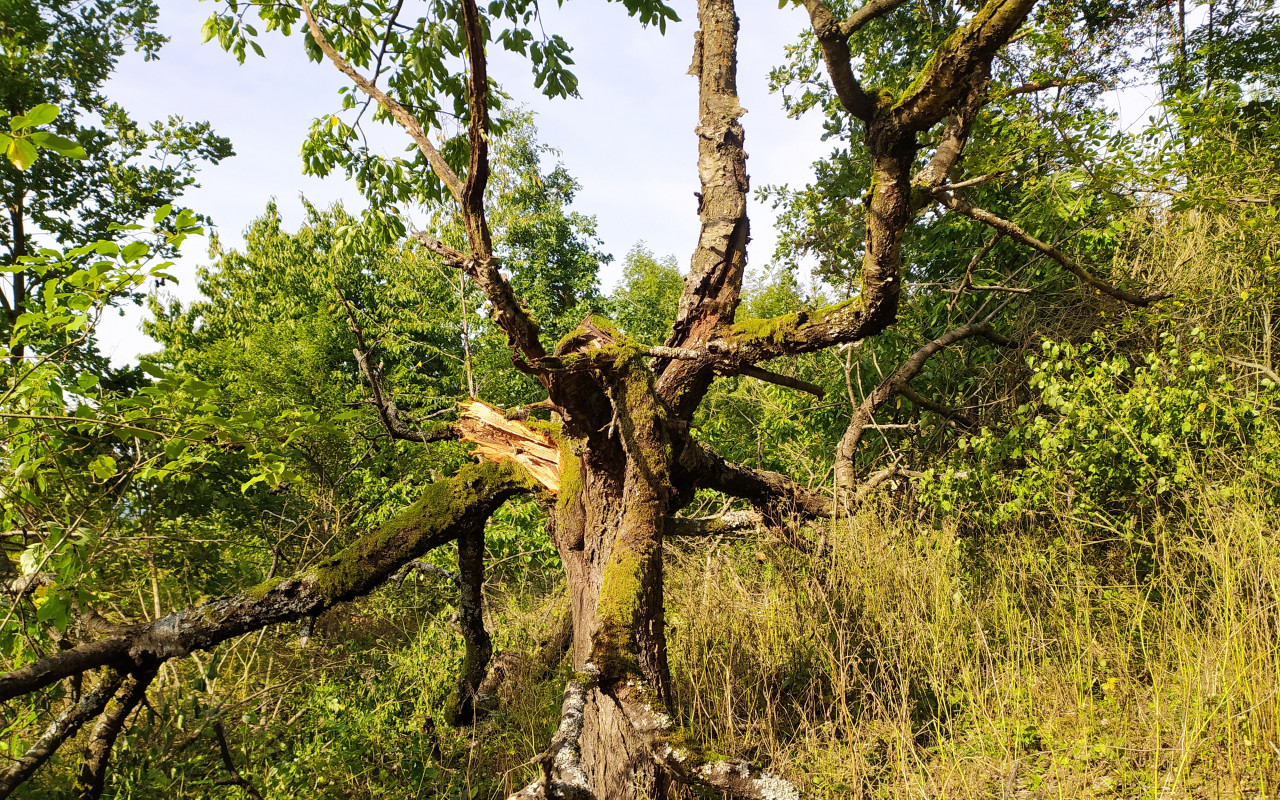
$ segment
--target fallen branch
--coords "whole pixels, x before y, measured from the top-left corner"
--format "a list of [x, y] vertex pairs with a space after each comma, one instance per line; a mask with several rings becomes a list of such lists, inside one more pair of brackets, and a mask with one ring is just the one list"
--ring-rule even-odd
[[418, 502], [336, 555], [300, 574], [270, 581], [241, 593], [169, 614], [150, 623], [125, 627], [101, 640], [83, 643], [0, 676], [0, 702], [35, 691], [67, 677], [109, 665], [122, 673], [212, 647], [231, 638], [272, 625], [316, 616], [334, 605], [368, 593], [409, 562], [471, 530], [482, 528], [492, 512], [513, 495], [534, 489], [533, 481], [509, 465], [487, 463], [463, 467], [454, 477], [428, 485]]
[[75, 783], [75, 800], [98, 800], [105, 787], [106, 770], [114, 744], [128, 717], [140, 703], [145, 700], [146, 691], [156, 674], [156, 668], [142, 668], [132, 674], [95, 725], [85, 749], [81, 771]]

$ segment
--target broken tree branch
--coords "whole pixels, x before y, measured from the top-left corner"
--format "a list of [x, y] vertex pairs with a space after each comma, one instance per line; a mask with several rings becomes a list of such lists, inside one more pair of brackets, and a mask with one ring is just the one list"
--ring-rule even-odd
[[417, 502], [372, 532], [363, 535], [343, 551], [300, 574], [270, 581], [252, 589], [173, 613], [149, 623], [122, 628], [104, 639], [81, 644], [0, 676], [0, 702], [41, 689], [61, 679], [107, 665], [126, 672], [190, 653], [274, 624], [313, 617], [336, 604], [369, 593], [407, 563], [475, 528], [482, 528], [492, 512], [513, 495], [533, 490], [535, 484], [521, 471], [508, 464], [486, 463], [464, 466], [454, 477], [428, 485]]

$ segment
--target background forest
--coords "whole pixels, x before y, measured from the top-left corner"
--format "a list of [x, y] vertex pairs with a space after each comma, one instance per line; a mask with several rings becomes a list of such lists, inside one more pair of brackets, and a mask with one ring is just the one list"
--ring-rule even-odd
[[[742, 502], [705, 489], [682, 515], [692, 534], [667, 536], [665, 608], [675, 714], [712, 751], [750, 759], [795, 782], [806, 797], [1273, 797], [1280, 789], [1280, 380], [1272, 353], [1280, 278], [1280, 13], [1267, 1], [1042, 3], [997, 62], [990, 103], [976, 121], [963, 158], [964, 201], [1015, 223], [1046, 250], [963, 213], [919, 212], [903, 245], [904, 286], [897, 324], [875, 338], [769, 362], [792, 386], [741, 375], [717, 378], [691, 428], [727, 460], [784, 474], [822, 493], [856, 487], [846, 513], [822, 520], [760, 520]], [[443, 194], [416, 182], [406, 160], [373, 157], [345, 117], [319, 121], [302, 153], [309, 172], [346, 171], [370, 197], [372, 212], [310, 207], [302, 227], [287, 231], [270, 203], [234, 251], [213, 240], [198, 303], [161, 301], [171, 257], [207, 222], [181, 205], [181, 192], [232, 150], [207, 124], [136, 122], [100, 90], [124, 50], [160, 48], [152, 3], [70, 4], [0, 0], [0, 159], [3, 380], [0, 387], [0, 666], [6, 673], [123, 624], [141, 622], [319, 564], [420, 497], [424, 486], [476, 460], [464, 442], [391, 438], [372, 396], [389, 386], [400, 414], [422, 432], [451, 422], [468, 396], [507, 410], [538, 404], [547, 394], [513, 359], [479, 288], [409, 233], [395, 206], [421, 200], [440, 241], [460, 246], [465, 234]], [[464, 661], [456, 550], [442, 547], [366, 595], [297, 625], [273, 626], [163, 664], [125, 713], [99, 793], [114, 798], [504, 798], [529, 782], [558, 723], [570, 664], [567, 589], [539, 498], [506, 503], [485, 528], [484, 622], [494, 642], [492, 705], [472, 724], [456, 725], [449, 699]], [[638, 243], [601, 242], [589, 210], [573, 206], [578, 184], [520, 108], [502, 106], [493, 143], [488, 220], [510, 284], [553, 343], [595, 313], [645, 345], [662, 345], [682, 295], [681, 262]], [[864, 143], [835, 98], [814, 36], [805, 36], [773, 71], [773, 90], [791, 113], [824, 115], [832, 149], [805, 186], [757, 187], [780, 211], [780, 244], [770, 264], [752, 268], [737, 320], [767, 319], [847, 299], [859, 290], [869, 180]], [[905, 84], [974, 3], [923, 0], [853, 34], [849, 45], [878, 84]], [[0, 771], [17, 762], [86, 686], [73, 678], [0, 705]], [[117, 370], [96, 349], [100, 315], [147, 297], [158, 351]], [[74, 797], [92, 739], [88, 726], [13, 794], [25, 798]], [[1105, 91], [1134, 84], [1158, 95], [1147, 124], [1121, 131]], [[211, 18], [206, 35], [242, 58], [257, 34], [232, 6]], [[562, 43], [536, 57], [550, 93], [574, 94]], [[913, 353], [964, 325], [992, 325], [999, 336], [955, 336], [895, 381]], [[617, 256], [622, 282], [604, 288], [598, 273]], [[353, 349], [372, 359], [372, 386]], [[1067, 264], [1088, 264], [1095, 286]]]

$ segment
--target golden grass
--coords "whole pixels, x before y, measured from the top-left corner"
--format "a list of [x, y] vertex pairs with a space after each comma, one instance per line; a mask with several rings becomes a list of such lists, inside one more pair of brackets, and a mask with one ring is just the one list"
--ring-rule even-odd
[[1280, 786], [1280, 614], [1280, 553], [1271, 512], [1236, 501], [1200, 499], [1190, 520], [1152, 525], [1143, 544], [1096, 540], [1083, 530], [1009, 531], [966, 540], [952, 529], [888, 521], [894, 514], [870, 511], [833, 529], [831, 553], [819, 560], [798, 556], [766, 541], [722, 543], [673, 555], [670, 582], [671, 656], [687, 724], [721, 751], [759, 759], [797, 780], [816, 797], [936, 798], [945, 797], [1273, 797]]

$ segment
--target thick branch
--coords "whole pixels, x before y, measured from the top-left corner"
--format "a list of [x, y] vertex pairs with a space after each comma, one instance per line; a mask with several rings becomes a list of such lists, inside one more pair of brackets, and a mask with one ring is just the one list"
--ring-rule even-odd
[[840, 22], [822, 0], [805, 0], [804, 4], [809, 14], [812, 26], [822, 51], [825, 64], [838, 98], [847, 111], [864, 122], [870, 122], [877, 110], [877, 98], [864, 89], [853, 73], [851, 55], [848, 44], [849, 37], [867, 23], [906, 4], [906, 0], [870, 0], [846, 20]]
[[1096, 277], [1068, 255], [1055, 247], [1034, 237], [1012, 222], [982, 209], [973, 206], [966, 201], [951, 193], [944, 186], [931, 188], [932, 196], [950, 210], [981, 223], [1055, 260], [1084, 283], [1095, 288], [1099, 292], [1135, 306], [1145, 307], [1168, 296], [1162, 294], [1142, 296], [1115, 287]]
[[147, 689], [157, 673], [155, 667], [142, 667], [133, 673], [94, 727], [85, 749], [81, 771], [74, 786], [76, 800], [98, 800], [105, 787], [106, 771], [114, 744], [128, 717], [145, 697]]
[[829, 498], [820, 493], [807, 489], [786, 476], [776, 473], [754, 469], [727, 461], [704, 444], [688, 439], [681, 450], [679, 465], [687, 474], [688, 479], [699, 488], [713, 489], [730, 496], [746, 500], [760, 509], [766, 524], [775, 525], [782, 523], [793, 514], [811, 517], [826, 517], [832, 514], [833, 506]]
[[763, 516], [757, 511], [731, 511], [714, 516], [697, 518], [681, 517], [670, 517], [665, 521], [664, 535], [670, 537], [703, 538], [744, 531], [754, 530], [763, 525]]
[[493, 650], [491, 638], [485, 628], [483, 615], [484, 547], [483, 528], [465, 532], [458, 540], [458, 552], [460, 576], [457, 618], [464, 642], [465, 650], [453, 700], [448, 711], [450, 723], [456, 726], [473, 724], [480, 715], [478, 691], [486, 676]]
[[987, 72], [995, 53], [1006, 44], [1021, 25], [1034, 5], [1035, 0], [987, 0], [969, 22], [949, 37], [936, 52], [891, 112], [894, 126], [903, 131], [925, 131], [949, 114], [968, 92], [975, 77]]
[[94, 689], [72, 704], [52, 721], [37, 741], [0, 776], [0, 798], [6, 798], [37, 769], [48, 760], [67, 739], [73, 737], [84, 724], [101, 714], [122, 683], [124, 676], [113, 670], [109, 670]]
[[[701, 186], [699, 209], [700, 233], [667, 347], [690, 348], [705, 342], [717, 329], [732, 322], [740, 300], [749, 231], [746, 196], [749, 189], [743, 128], [738, 119], [746, 112], [739, 104], [736, 81], [738, 20], [731, 0], [704, 0], [698, 4], [700, 29], [695, 40], [695, 53], [690, 72], [699, 79], [698, 169]], [[689, 418], [714, 378], [709, 365], [699, 361], [677, 360], [656, 364], [658, 393], [678, 417]]]
[[186, 655], [266, 626], [315, 616], [334, 605], [371, 592], [402, 566], [471, 530], [481, 529], [493, 511], [514, 494], [534, 489], [535, 484], [509, 463], [465, 466], [455, 477], [430, 484], [415, 504], [336, 555], [301, 574], [269, 581], [253, 589], [171, 614], [150, 623], [124, 628], [105, 639], [80, 645], [0, 676], [0, 702], [43, 688], [63, 678], [107, 665], [128, 672], [143, 665]]
[[596, 670], [588, 663], [585, 680], [577, 678], [568, 682], [564, 692], [561, 721], [548, 750], [540, 759], [544, 775], [519, 792], [510, 796], [507, 800], [596, 800], [583, 769], [580, 742], [583, 729], [585, 707], [588, 693], [594, 684]]

